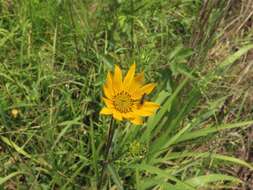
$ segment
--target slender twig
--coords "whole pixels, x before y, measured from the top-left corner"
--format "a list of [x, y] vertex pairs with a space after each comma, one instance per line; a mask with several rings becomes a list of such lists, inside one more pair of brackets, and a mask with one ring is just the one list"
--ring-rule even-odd
[[99, 180], [98, 189], [100, 190], [103, 183], [103, 181], [105, 169], [107, 165], [109, 160], [108, 159], [111, 146], [115, 130], [114, 121], [113, 123], [113, 118], [111, 118], [109, 129], [109, 131], [107, 141], [105, 152], [105, 156], [104, 160], [102, 164], [102, 168], [101, 175]]

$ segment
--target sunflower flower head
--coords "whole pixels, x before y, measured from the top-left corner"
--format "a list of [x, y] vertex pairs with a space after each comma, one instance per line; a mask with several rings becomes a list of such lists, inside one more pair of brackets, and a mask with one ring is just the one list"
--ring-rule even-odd
[[115, 67], [114, 74], [108, 72], [106, 81], [103, 87], [104, 95], [103, 100], [106, 106], [100, 111], [100, 114], [108, 115], [112, 115], [114, 119], [122, 121], [123, 119], [130, 120], [134, 124], [139, 125], [143, 123], [142, 117], [146, 117], [151, 115], [159, 108], [159, 104], [149, 101], [147, 101], [144, 97], [152, 92], [155, 87], [155, 83], [151, 83], [144, 85], [144, 72], [135, 75], [136, 64], [133, 64], [130, 68], [123, 80], [123, 78], [121, 69], [116, 65]]

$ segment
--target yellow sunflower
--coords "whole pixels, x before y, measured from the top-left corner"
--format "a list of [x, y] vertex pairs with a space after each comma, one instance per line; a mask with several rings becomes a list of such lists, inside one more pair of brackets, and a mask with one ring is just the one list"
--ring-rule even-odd
[[122, 121], [120, 120], [126, 119], [137, 125], [143, 124], [142, 117], [151, 116], [159, 107], [159, 104], [150, 101], [146, 101], [143, 97], [144, 96], [151, 93], [155, 86], [155, 84], [151, 83], [144, 85], [144, 72], [140, 73], [135, 76], [135, 72], [136, 66], [134, 63], [130, 68], [126, 75], [124, 79], [123, 79], [121, 70], [116, 64], [114, 74], [113, 76], [111, 72], [108, 72], [106, 81], [103, 87], [104, 95], [103, 99], [106, 105], [100, 112], [100, 114], [111, 115], [116, 119]]

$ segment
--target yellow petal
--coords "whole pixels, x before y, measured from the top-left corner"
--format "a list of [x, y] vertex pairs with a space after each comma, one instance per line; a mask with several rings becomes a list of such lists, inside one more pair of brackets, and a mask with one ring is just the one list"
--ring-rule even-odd
[[105, 85], [104, 84], [103, 89], [105, 95], [108, 99], [112, 99], [113, 97], [113, 92], [111, 88], [109, 88]]
[[114, 95], [113, 86], [113, 84], [112, 73], [110, 72], [107, 73], [107, 78], [104, 86], [106, 87], [112, 96]]
[[106, 83], [104, 83], [108, 86], [111, 86], [113, 81], [112, 80], [112, 73], [110, 72], [107, 73]]
[[136, 115], [140, 116], [145, 117], [153, 115], [154, 111], [143, 109], [141, 110], [136, 110], [134, 111]]
[[109, 109], [105, 107], [101, 109], [103, 110], [100, 111], [100, 114], [107, 115], [111, 115], [112, 113], [111, 109]]
[[134, 80], [132, 82], [130, 88], [129, 86], [130, 91], [133, 91], [131, 92], [138, 90], [138, 88], [140, 88], [144, 82], [144, 72], [137, 74], [135, 78], [134, 76]]
[[122, 119], [122, 114], [119, 112], [115, 110], [113, 110], [113, 117], [118, 120], [122, 121], [123, 117]]
[[146, 117], [144, 116], [149, 116], [153, 115], [153, 114], [160, 106], [160, 105], [153, 102], [144, 102], [143, 106], [139, 107], [139, 108], [134, 110], [134, 113], [137, 115], [142, 116]]
[[150, 94], [155, 87], [157, 85], [154, 83], [150, 83], [144, 86], [140, 89], [141, 93]]
[[124, 77], [123, 85], [125, 90], [128, 91], [128, 90], [131, 85], [132, 81], [133, 81], [136, 67], [136, 66], [135, 62], [130, 68], [125, 78]]
[[123, 118], [130, 119], [130, 118], [134, 118], [136, 115], [135, 116], [134, 112], [126, 112], [128, 113], [124, 113], [122, 114]]
[[156, 85], [154, 84], [156, 83], [150, 83], [146, 85], [139, 89], [138, 89], [132, 93], [132, 97], [135, 99], [139, 99], [143, 96], [142, 95], [146, 94], [150, 94]]
[[102, 98], [108, 108], [113, 108], [114, 106], [112, 101], [108, 99], [103, 97], [104, 98]]
[[144, 108], [147, 109], [157, 109], [161, 106], [157, 103], [148, 101], [145, 101], [143, 105]]
[[118, 93], [119, 92], [122, 90], [122, 72], [120, 68], [118, 67], [120, 66], [115, 65], [115, 68], [113, 80], [113, 86], [114, 92]]
[[144, 82], [144, 72], [140, 72], [142, 73], [137, 74], [134, 80], [135, 80], [136, 84], [137, 83], [143, 84]]
[[142, 125], [143, 123], [143, 119], [142, 121], [141, 117], [137, 117], [133, 118], [132, 120], [130, 120], [133, 124], [138, 125]]

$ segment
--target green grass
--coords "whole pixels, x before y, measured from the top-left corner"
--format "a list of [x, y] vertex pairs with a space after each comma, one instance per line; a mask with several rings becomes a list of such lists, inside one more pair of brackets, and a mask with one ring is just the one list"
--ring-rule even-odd
[[[135, 126], [127, 122], [118, 122], [111, 149], [110, 160], [105, 169], [105, 176], [101, 189], [168, 189], [182, 190], [231, 188], [246, 182], [237, 176], [225, 171], [238, 166], [253, 170], [252, 164], [235, 156], [235, 151], [226, 152], [216, 151], [215, 146], [210, 147], [208, 143], [214, 140], [230, 140], [227, 131], [244, 131], [253, 124], [251, 112], [245, 113], [250, 117], [239, 117], [244, 110], [245, 98], [237, 105], [236, 113], [237, 117], [228, 120], [221, 114], [221, 109], [230, 95], [230, 91], [223, 92], [219, 85], [230, 75], [233, 64], [253, 48], [250, 32], [236, 38], [233, 43], [239, 50], [235, 52], [231, 51], [220, 59], [210, 60], [210, 50], [223, 54], [220, 49], [215, 49], [216, 45], [224, 41], [225, 29], [231, 1], [208, 1], [207, 6], [202, 0], [171, 0], [167, 1], [157, 0], [107, 0], [84, 1], [78, 0], [0, 0], [0, 154], [0, 189], [96, 189], [101, 180], [100, 176], [104, 158], [104, 154], [110, 118], [98, 115], [102, 105], [102, 88], [107, 72], [113, 69], [115, 64], [121, 65], [125, 72], [134, 61], [137, 65], [137, 71], [145, 71], [146, 82], [153, 81], [159, 83], [151, 98], [161, 104], [161, 108], [141, 126]], [[17, 117], [11, 114], [14, 108], [20, 112]], [[234, 149], [231, 144], [227, 149]]]

